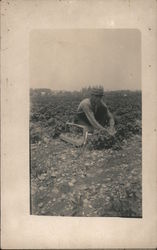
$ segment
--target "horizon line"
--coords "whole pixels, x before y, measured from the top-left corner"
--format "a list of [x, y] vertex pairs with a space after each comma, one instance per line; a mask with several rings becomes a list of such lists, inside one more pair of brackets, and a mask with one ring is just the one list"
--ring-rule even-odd
[[[42, 89], [44, 90], [45, 89], [57, 92], [63, 91], [66, 92], [71, 92], [75, 91], [79, 92], [83, 90], [83, 89], [87, 89], [90, 87], [85, 87], [79, 90], [77, 89], [70, 90], [68, 89], [56, 89], [48, 88], [44, 87], [46, 88], [42, 87], [36, 88], [31, 87], [29, 88], [34, 90], [39, 89], [43, 90]], [[104, 89], [104, 91], [142, 91], [142, 89]]]

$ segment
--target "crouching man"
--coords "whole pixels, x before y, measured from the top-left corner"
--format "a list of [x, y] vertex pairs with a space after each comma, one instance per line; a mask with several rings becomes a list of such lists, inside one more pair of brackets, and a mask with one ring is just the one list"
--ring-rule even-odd
[[103, 88], [93, 88], [91, 92], [91, 94], [90, 98], [85, 98], [87, 99], [82, 100], [78, 107], [77, 113], [74, 119], [74, 122], [78, 124], [86, 126], [89, 132], [93, 132], [95, 130], [94, 129], [107, 131], [110, 135], [114, 135], [115, 133], [115, 128], [114, 126], [115, 124], [113, 116], [110, 112], [107, 106], [104, 102], [103, 99], [104, 93]]

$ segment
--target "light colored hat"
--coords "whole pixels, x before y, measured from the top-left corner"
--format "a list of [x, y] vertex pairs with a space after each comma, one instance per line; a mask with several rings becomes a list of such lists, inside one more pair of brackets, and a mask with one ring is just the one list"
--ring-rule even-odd
[[97, 87], [99, 88], [94, 87], [93, 89], [92, 87], [91, 93], [92, 95], [99, 96], [103, 96], [104, 94], [104, 92], [103, 87]]

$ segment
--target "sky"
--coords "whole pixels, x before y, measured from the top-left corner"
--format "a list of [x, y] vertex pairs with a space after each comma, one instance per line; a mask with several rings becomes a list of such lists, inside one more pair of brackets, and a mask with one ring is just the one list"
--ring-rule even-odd
[[56, 30], [33, 30], [30, 34], [30, 88], [49, 88], [53, 90], [79, 90], [84, 87], [101, 85], [104, 86], [104, 90], [121, 90], [125, 89], [132, 90], [137, 90], [141, 89], [141, 36], [139, 31], [135, 29], [65, 29], [63, 30], [60, 29]]

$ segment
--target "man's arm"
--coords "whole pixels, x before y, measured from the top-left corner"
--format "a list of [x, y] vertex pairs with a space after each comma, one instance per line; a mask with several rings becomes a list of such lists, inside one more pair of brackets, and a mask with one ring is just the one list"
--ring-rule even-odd
[[115, 124], [115, 122], [112, 114], [109, 110], [106, 104], [102, 101], [101, 100], [102, 105], [107, 109], [107, 114], [109, 118], [110, 127], [113, 128]]
[[107, 111], [110, 121], [109, 120], [110, 126], [110, 127], [114, 127], [115, 123], [113, 116], [109, 110], [107, 108]]

